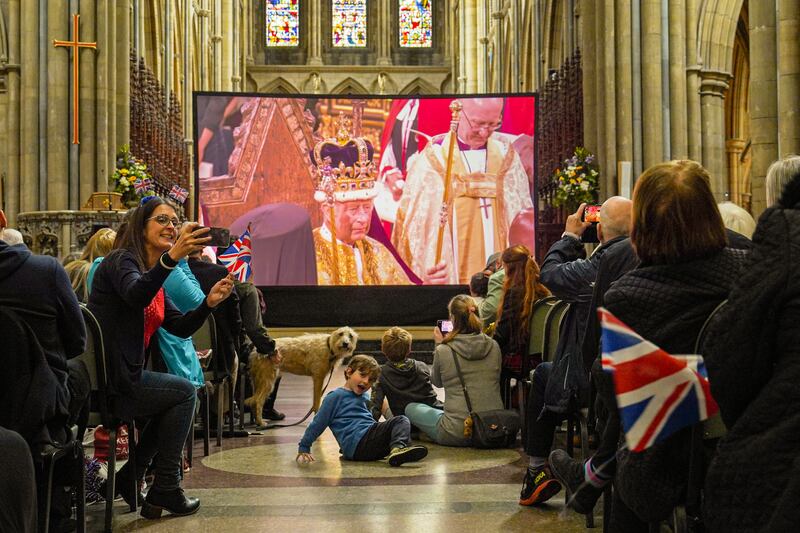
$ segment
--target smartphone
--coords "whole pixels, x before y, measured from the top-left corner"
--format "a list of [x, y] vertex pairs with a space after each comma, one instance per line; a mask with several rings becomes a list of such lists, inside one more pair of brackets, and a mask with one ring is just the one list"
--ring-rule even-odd
[[452, 331], [453, 330], [453, 326], [452, 321], [448, 320], [437, 320], [437, 326], [440, 331], [444, 334], [446, 334]]
[[205, 246], [219, 247], [223, 247], [227, 248], [230, 244], [230, 230], [226, 228], [218, 227], [209, 227], [210, 231], [205, 236], [211, 237], [211, 241], [207, 242]]
[[600, 213], [601, 205], [596, 204], [594, 205], [587, 205], [583, 212], [582, 220], [587, 222], [596, 223], [600, 222]]

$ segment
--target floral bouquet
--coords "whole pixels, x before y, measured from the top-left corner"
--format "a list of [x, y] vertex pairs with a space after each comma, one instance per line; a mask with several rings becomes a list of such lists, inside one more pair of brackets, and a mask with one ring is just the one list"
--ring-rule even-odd
[[563, 206], [572, 209], [583, 203], [592, 203], [596, 201], [598, 190], [598, 179], [599, 173], [595, 164], [595, 156], [582, 147], [578, 147], [571, 158], [564, 161], [562, 168], [556, 170], [554, 176], [557, 186], [552, 204], [557, 207]]
[[110, 179], [110, 185], [118, 192], [122, 194], [122, 202], [127, 205], [138, 203], [138, 196], [143, 195], [153, 190], [153, 183], [151, 178], [147, 172], [147, 166], [142, 160], [138, 159], [131, 154], [128, 145], [124, 145], [117, 154], [116, 165], [115, 170]]

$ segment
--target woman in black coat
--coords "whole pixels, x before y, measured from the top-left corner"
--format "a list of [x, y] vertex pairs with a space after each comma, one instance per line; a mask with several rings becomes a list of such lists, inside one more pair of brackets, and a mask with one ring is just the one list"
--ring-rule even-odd
[[[724, 226], [710, 189], [708, 173], [700, 164], [690, 161], [673, 161], [650, 167], [638, 180], [634, 191], [631, 242], [641, 263], [614, 283], [604, 296], [605, 307], [644, 338], [672, 354], [692, 354], [698, 335], [706, 319], [719, 303], [727, 298], [745, 260], [747, 252], [728, 248]], [[600, 476], [600, 481], [614, 477], [615, 490], [610, 529], [617, 532], [648, 531], [647, 522], [665, 519], [684, 496], [688, 482], [689, 432], [688, 428], [640, 453], [631, 453], [622, 447], [616, 453], [616, 475], [614, 457], [592, 458], [590, 464], [593, 473]], [[549, 459], [554, 475], [574, 490], [585, 477], [585, 466], [572, 460], [561, 450], [554, 450]], [[603, 373], [599, 378], [609, 381], [597, 386], [605, 405], [617, 405], [610, 375]], [[578, 492], [577, 502], [590, 496], [589, 509], [601, 492], [600, 488], [591, 486]], [[618, 410], [612, 409], [608, 416], [618, 417]]]
[[148, 493], [142, 508], [142, 517], [157, 518], [164, 509], [176, 515], [192, 514], [198, 510], [199, 500], [185, 496], [180, 486], [180, 459], [182, 449], [188, 435], [195, 407], [195, 388], [188, 380], [173, 375], [145, 370], [145, 351], [151, 337], [160, 326], [176, 336], [188, 337], [201, 327], [211, 310], [227, 298], [233, 286], [230, 278], [220, 279], [197, 309], [184, 316], [176, 309], [162, 288], [162, 284], [180, 260], [209, 240], [204, 234], [209, 231], [192, 222], [180, 227], [174, 208], [158, 197], [146, 197], [141, 205], [130, 215], [127, 227], [117, 238], [114, 249], [99, 266], [94, 278], [88, 306], [100, 323], [109, 364], [108, 389], [116, 414], [125, 417], [148, 418], [137, 444], [135, 472], [131, 472], [127, 464], [121, 471], [117, 486], [127, 502], [141, 496], [126, 493], [131, 484], [125, 480], [134, 474], [139, 481], [153, 457], [157, 454], [154, 484]]
[[[706, 478], [705, 523], [711, 532], [773, 532], [796, 531], [800, 520], [800, 378], [800, 158], [796, 158], [794, 178], [787, 186], [779, 202], [761, 215], [753, 240], [754, 246], [748, 267], [730, 296], [729, 301], [710, 326], [705, 352], [712, 393], [719, 405], [722, 418], [729, 430], [721, 441]], [[775, 163], [788, 166], [788, 160]]]

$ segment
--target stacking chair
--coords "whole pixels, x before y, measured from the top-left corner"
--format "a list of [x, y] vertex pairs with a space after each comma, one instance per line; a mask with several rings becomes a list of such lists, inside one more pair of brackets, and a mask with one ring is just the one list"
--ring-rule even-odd
[[[115, 495], [116, 453], [118, 434], [118, 427], [123, 424], [128, 424], [129, 452], [128, 460], [132, 465], [136, 465], [135, 452], [135, 439], [136, 431], [134, 419], [124, 420], [112, 415], [110, 402], [107, 395], [108, 361], [104, 348], [103, 335], [98, 320], [88, 308], [82, 304], [81, 308], [88, 332], [87, 345], [85, 352], [79, 357], [85, 364], [89, 374], [92, 392], [96, 393], [97, 402], [91, 406], [94, 412], [99, 411], [102, 424], [109, 432], [109, 445], [108, 474], [106, 488], [106, 495], [104, 531], [112, 531], [113, 505]], [[130, 479], [133, 486], [132, 494], [139, 494], [138, 481], [133, 474]], [[130, 512], [137, 512], [137, 502], [135, 497], [130, 506]]]
[[[197, 350], [212, 349], [212, 354], [209, 369], [204, 371], [204, 379], [208, 382], [218, 391], [216, 411], [217, 446], [222, 447], [222, 436], [224, 395], [223, 390], [229, 380], [230, 374], [228, 370], [224, 355], [221, 351], [221, 346], [218, 340], [218, 332], [214, 315], [209, 315], [204, 325], [191, 336]], [[208, 388], [204, 387], [200, 390], [201, 400], [201, 409], [204, 415], [205, 436], [204, 441], [204, 455], [209, 455], [210, 415], [209, 403], [211, 399]]]
[[49, 523], [51, 503], [51, 497], [53, 490], [53, 476], [56, 463], [60, 460], [66, 458], [73, 460], [75, 464], [77, 523], [77, 532], [81, 533], [85, 532], [85, 477], [84, 454], [82, 442], [78, 438], [76, 426], [69, 428], [67, 441], [63, 444], [47, 444], [43, 446], [34, 453], [35, 463], [40, 479], [37, 485], [37, 490], [39, 522], [39, 531], [45, 533], [49, 531]]

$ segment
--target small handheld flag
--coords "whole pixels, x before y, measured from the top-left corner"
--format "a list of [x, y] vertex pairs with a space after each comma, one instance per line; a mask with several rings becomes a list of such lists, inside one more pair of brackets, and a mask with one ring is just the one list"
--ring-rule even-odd
[[613, 374], [618, 407], [628, 447], [631, 451], [640, 452], [683, 428], [707, 419], [717, 413], [719, 409], [711, 394], [702, 355], [672, 356], [654, 344], [644, 339], [606, 309], [600, 307], [599, 312], [602, 328], [602, 361], [603, 369]]
[[141, 195], [145, 194], [150, 190], [152, 190], [152, 181], [148, 177], [143, 179], [136, 179], [134, 182], [134, 186], [135, 192]]
[[168, 196], [177, 202], [181, 204], [185, 203], [185, 202], [188, 197], [188, 191], [177, 184], [173, 186], [168, 194]]
[[251, 242], [250, 225], [247, 229], [224, 253], [217, 255], [220, 262], [241, 282], [245, 282], [250, 277], [252, 272], [250, 263], [252, 258]]

